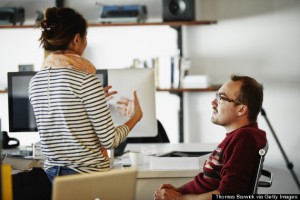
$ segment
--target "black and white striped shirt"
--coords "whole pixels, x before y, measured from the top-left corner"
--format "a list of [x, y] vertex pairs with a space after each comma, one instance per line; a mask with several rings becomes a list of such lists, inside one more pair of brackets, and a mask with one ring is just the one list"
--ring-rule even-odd
[[69, 68], [47, 68], [38, 72], [31, 80], [29, 86], [29, 96], [35, 115], [38, 129], [40, 136], [43, 154], [46, 158], [45, 163], [45, 169], [54, 166], [66, 166], [78, 172], [83, 173], [106, 170], [110, 169], [110, 161], [100, 152], [100, 147], [104, 147], [107, 149], [112, 149], [120, 144], [128, 135], [129, 129], [126, 125], [115, 127], [106, 100], [103, 88], [99, 80], [96, 76]]

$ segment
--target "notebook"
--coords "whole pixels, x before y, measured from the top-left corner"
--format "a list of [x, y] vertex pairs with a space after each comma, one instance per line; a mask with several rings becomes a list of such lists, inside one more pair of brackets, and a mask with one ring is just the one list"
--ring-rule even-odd
[[101, 172], [97, 172], [86, 174], [81, 174], [61, 176], [55, 178], [53, 183], [52, 200], [64, 200], [68, 199], [77, 200], [122, 200], [131, 200], [135, 199], [136, 178], [137, 174], [136, 169], [132, 168], [126, 168], [124, 169], [113, 169], [109, 171]]

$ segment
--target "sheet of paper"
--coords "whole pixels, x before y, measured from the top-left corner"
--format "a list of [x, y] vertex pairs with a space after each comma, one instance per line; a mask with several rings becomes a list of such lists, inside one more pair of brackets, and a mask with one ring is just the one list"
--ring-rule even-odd
[[187, 170], [200, 169], [200, 161], [199, 157], [151, 157], [150, 160], [150, 169], [153, 170], [159, 169], [178, 170]]

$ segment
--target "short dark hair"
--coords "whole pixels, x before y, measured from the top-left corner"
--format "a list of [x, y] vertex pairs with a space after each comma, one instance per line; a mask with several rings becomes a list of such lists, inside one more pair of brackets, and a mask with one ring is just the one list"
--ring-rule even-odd
[[84, 37], [87, 31], [87, 23], [83, 16], [74, 10], [70, 8], [59, 8], [53, 7], [46, 9], [44, 19], [40, 22], [39, 27], [42, 31], [40, 38], [39, 37], [40, 45], [43, 46], [47, 51], [66, 50], [69, 44], [76, 34], [79, 33], [81, 37]]
[[234, 81], [241, 81], [242, 85], [240, 89], [240, 93], [237, 99], [240, 102], [248, 106], [249, 113], [248, 118], [251, 122], [255, 122], [257, 121], [257, 117], [262, 108], [263, 100], [263, 85], [257, 82], [254, 78], [247, 76], [235, 75], [231, 75], [231, 80]]

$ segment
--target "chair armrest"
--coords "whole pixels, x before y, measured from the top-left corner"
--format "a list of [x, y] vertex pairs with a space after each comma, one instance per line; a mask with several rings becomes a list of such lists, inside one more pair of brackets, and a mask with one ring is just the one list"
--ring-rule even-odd
[[273, 173], [267, 170], [263, 169], [262, 168], [261, 175], [262, 176], [266, 177], [269, 179], [265, 181], [259, 181], [258, 186], [259, 187], [271, 187], [273, 180]]

